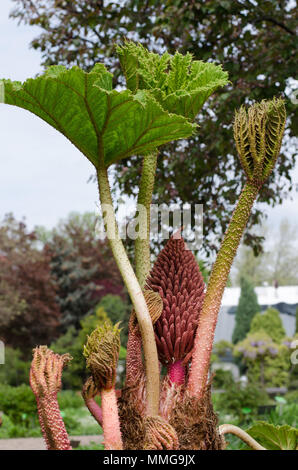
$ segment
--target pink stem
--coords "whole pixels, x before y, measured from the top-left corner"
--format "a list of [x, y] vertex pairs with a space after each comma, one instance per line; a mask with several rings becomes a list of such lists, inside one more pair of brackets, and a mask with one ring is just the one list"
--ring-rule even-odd
[[116, 389], [112, 388], [107, 390], [102, 389], [101, 392], [102, 416], [102, 425], [104, 434], [104, 438], [105, 450], [123, 450], [118, 411], [117, 399], [115, 390]]
[[85, 400], [85, 403], [88, 408], [90, 412], [93, 416], [100, 426], [102, 426], [103, 417], [102, 416], [102, 411], [101, 407], [96, 403], [96, 401], [92, 398]]
[[171, 382], [176, 383], [174, 384], [180, 385], [184, 384], [185, 380], [185, 368], [182, 364], [182, 360], [181, 362], [180, 360], [175, 362], [168, 367], [168, 374]]
[[253, 204], [258, 194], [260, 187], [249, 182], [247, 182], [241, 194], [237, 205], [234, 211], [220, 248], [209, 279], [207, 290], [201, 312], [195, 338], [192, 359], [187, 388], [190, 395], [195, 396], [199, 399], [202, 398], [207, 382], [214, 336], [222, 298], [232, 263], [236, 254], [240, 241], [250, 215]]
[[45, 443], [48, 450], [51, 450], [50, 446], [50, 442], [47, 436], [47, 435], [44, 423], [42, 411], [39, 398], [37, 396], [36, 399], [38, 415], [40, 426]]
[[63, 420], [61, 416], [56, 393], [52, 393], [45, 397], [39, 398], [37, 402], [39, 419], [43, 436], [45, 440], [48, 450], [72, 450], [66, 429]]

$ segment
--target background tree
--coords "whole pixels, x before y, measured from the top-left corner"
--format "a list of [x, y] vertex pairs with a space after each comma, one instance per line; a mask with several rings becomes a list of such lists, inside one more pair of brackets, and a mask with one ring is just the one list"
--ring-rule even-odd
[[290, 356], [292, 352], [291, 348], [291, 344], [294, 338], [287, 337], [278, 311], [272, 308], [268, 308], [264, 313], [257, 313], [252, 320], [250, 330], [244, 339], [235, 345], [234, 352], [235, 356], [241, 358], [242, 362], [247, 368], [247, 375], [251, 383], [255, 383], [259, 382], [262, 386], [273, 387], [286, 387], [295, 382], [295, 372], [293, 367], [291, 371], [291, 363]]
[[51, 255], [51, 270], [58, 286], [57, 297], [61, 312], [61, 323], [63, 333], [71, 324], [76, 329], [80, 329], [80, 320], [85, 316], [93, 312], [95, 306], [107, 293], [124, 295], [122, 281], [119, 273], [106, 241], [99, 240], [95, 238], [96, 214], [82, 214], [72, 213], [66, 220], [62, 220], [52, 232], [44, 236]]
[[[40, 28], [42, 32], [32, 41], [31, 46], [41, 51], [44, 65], [57, 64], [79, 65], [87, 70], [99, 61], [103, 61], [114, 70], [119, 71], [119, 64], [112, 56], [114, 44], [119, 42], [125, 37], [140, 41], [154, 51], [168, 50], [172, 54], [177, 48], [181, 53], [190, 52], [198, 59], [220, 62], [229, 74], [230, 85], [213, 96], [198, 117], [199, 133], [184, 145], [177, 143], [164, 148], [158, 162], [155, 196], [159, 203], [171, 201], [204, 204], [205, 250], [208, 254], [216, 247], [228, 222], [231, 210], [240, 192], [242, 174], [234, 147], [231, 128], [235, 109], [245, 102], [267, 98], [284, 93], [296, 71], [296, 26], [297, 13], [294, 2], [283, 0], [196, 1], [168, 0], [164, 2], [132, 0], [113, 2], [73, 0], [13, 0], [16, 5], [11, 17]], [[294, 104], [287, 100], [288, 124], [283, 152], [279, 159], [279, 163], [260, 193], [259, 201], [274, 205], [281, 202], [291, 188], [290, 171], [295, 163], [295, 150], [288, 144], [297, 129]], [[135, 196], [140, 170], [140, 160], [136, 157], [116, 165], [115, 169], [121, 176], [119, 189]], [[258, 204], [252, 214], [244, 240], [258, 252], [262, 239], [251, 230], [260, 220], [263, 212]], [[191, 172], [192, 178], [185, 177]]]
[[246, 279], [255, 286], [261, 286], [267, 281], [267, 268], [265, 258], [265, 254], [267, 247], [268, 236], [270, 236], [270, 231], [269, 234], [266, 226], [262, 225], [257, 228], [256, 233], [258, 237], [263, 237], [266, 241], [263, 245], [263, 249], [261, 253], [254, 253], [253, 248], [242, 243], [239, 248], [234, 262], [232, 267], [231, 274], [232, 284], [235, 286], [240, 286], [242, 277]]
[[60, 336], [56, 341], [51, 344], [51, 349], [55, 352], [59, 354], [69, 353], [72, 357], [72, 361], [70, 363], [68, 368], [63, 372], [63, 384], [65, 388], [74, 389], [81, 389], [83, 383], [86, 379], [88, 375], [84, 358], [82, 351], [88, 335], [100, 324], [104, 324], [109, 319], [102, 307], [94, 310], [92, 313], [84, 317], [80, 322], [80, 329], [78, 332], [72, 324], [67, 330], [66, 333]]
[[16, 221], [10, 213], [4, 219], [0, 227], [0, 251], [1, 255], [0, 268], [0, 336], [8, 346], [21, 347], [23, 355], [37, 345], [49, 343], [57, 336], [60, 317], [60, 311], [56, 299], [56, 288], [51, 275], [50, 261], [51, 257], [46, 247], [39, 249], [36, 233], [27, 230], [25, 223]]
[[289, 358], [289, 351], [288, 347], [279, 341], [275, 342], [270, 335], [266, 333], [264, 329], [253, 331], [249, 331], [245, 339], [239, 342], [234, 349], [234, 353], [236, 357], [241, 357], [243, 362], [246, 366], [248, 379], [251, 384], [259, 383], [263, 387], [284, 387], [288, 385], [289, 379], [289, 372], [291, 364]]
[[95, 234], [96, 214], [81, 214], [72, 213], [66, 220], [62, 220], [53, 230], [47, 231], [41, 227], [31, 232], [27, 230], [25, 223], [16, 221], [12, 215], [6, 216], [0, 227], [0, 335], [7, 345], [20, 348], [24, 351], [30, 351], [36, 344], [49, 344], [58, 335], [65, 332], [72, 325], [76, 332], [81, 326], [79, 321], [87, 315], [93, 313], [95, 307], [106, 294], [116, 294], [117, 305], [111, 305], [114, 321], [120, 321], [128, 308], [121, 278], [106, 242], [96, 239]]
[[291, 225], [288, 220], [284, 219], [280, 225], [279, 230], [270, 250], [270, 255], [266, 257], [267, 262], [268, 276], [268, 280], [272, 285], [276, 280], [279, 285], [298, 285], [298, 263], [297, 244], [298, 240], [297, 233], [297, 226]]
[[132, 308], [131, 304], [124, 301], [124, 299], [117, 295], [107, 294], [100, 300], [99, 307], [104, 309], [108, 317], [111, 321], [113, 325], [120, 321], [121, 333], [120, 332], [121, 344], [122, 346], [126, 347], [128, 336], [128, 324], [130, 315]]
[[255, 286], [260, 286], [264, 285], [264, 282], [267, 282], [266, 267], [263, 262], [264, 258], [264, 253], [261, 253], [256, 256], [255, 255], [252, 248], [243, 244], [240, 247], [235, 260], [233, 268], [233, 286], [239, 286], [243, 277], [244, 277]]
[[[56, 341], [51, 344], [51, 349], [58, 354], [70, 353], [73, 358], [68, 367], [63, 374], [63, 384], [65, 388], [75, 389], [80, 390], [85, 380], [87, 379], [89, 372], [86, 368], [86, 361], [82, 352], [85, 343], [86, 345], [87, 338], [97, 326], [102, 325], [106, 322], [111, 323], [111, 320], [102, 306], [99, 303], [91, 313], [85, 316], [80, 322], [80, 329], [78, 332], [73, 325], [69, 327], [65, 334], [59, 337]], [[119, 359], [123, 360], [126, 356], [126, 349], [122, 346], [121, 346]]]
[[8, 385], [13, 386], [18, 386], [25, 382], [29, 386], [29, 379], [30, 363], [29, 356], [27, 361], [23, 360], [24, 355], [20, 349], [16, 349], [6, 346], [5, 349], [5, 364], [0, 367], [0, 384]]
[[251, 248], [243, 245], [241, 246], [234, 264], [233, 273], [233, 285], [239, 285], [242, 277], [246, 278], [256, 286], [260, 286], [267, 282], [270, 286], [277, 284], [278, 286], [291, 285], [298, 285], [298, 258], [297, 249], [298, 245], [297, 226], [284, 219], [276, 229], [269, 234], [268, 227], [263, 227], [258, 230], [258, 235], [266, 238], [263, 252], [256, 257]]
[[257, 297], [254, 291], [254, 287], [247, 279], [243, 278], [241, 281], [241, 291], [235, 317], [235, 325], [232, 337], [232, 342], [235, 344], [244, 339], [250, 329], [252, 319], [253, 319], [256, 313], [260, 311], [260, 308], [258, 304]]
[[250, 332], [254, 333], [262, 330], [271, 337], [272, 340], [276, 342], [280, 342], [282, 338], [286, 337], [286, 333], [281, 320], [278, 310], [273, 308], [269, 308], [263, 313], [257, 313], [254, 317], [251, 322]]

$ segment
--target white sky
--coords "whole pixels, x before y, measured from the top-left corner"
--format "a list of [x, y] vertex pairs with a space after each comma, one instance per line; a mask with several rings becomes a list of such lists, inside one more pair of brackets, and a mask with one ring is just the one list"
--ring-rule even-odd
[[[68, 140], [37, 117], [24, 110], [11, 106], [0, 104], [0, 221], [6, 212], [13, 212], [18, 219], [25, 216], [29, 227], [36, 225], [43, 225], [49, 228], [55, 225], [58, 220], [72, 211], [96, 211], [97, 195], [97, 186], [93, 183], [87, 184], [87, 180], [93, 172], [92, 166]], [[14, 5], [10, 0], [1, 0], [0, 13], [0, 78], [7, 78], [23, 81], [41, 71], [41, 58], [39, 52], [29, 49], [29, 43], [36, 35], [36, 30], [31, 26], [18, 25], [16, 21], [8, 18], [9, 13]], [[298, 194], [293, 192], [293, 201], [288, 200], [274, 209], [266, 207], [269, 218], [267, 222], [268, 226], [276, 227], [281, 219], [285, 217], [297, 222]], [[298, 184], [298, 165], [293, 172], [294, 183]]]
[[[91, 163], [63, 136], [40, 119], [27, 111], [0, 103], [0, 221], [6, 212], [13, 212], [18, 219], [25, 216], [29, 226], [40, 225], [51, 227], [56, 224], [59, 218], [64, 217], [71, 211], [92, 211], [96, 210], [97, 192], [97, 186], [93, 183], [86, 184], [89, 177], [94, 172]], [[18, 25], [17, 21], [8, 18], [9, 13], [14, 5], [10, 0], [1, 0], [0, 13], [0, 77], [23, 81], [27, 78], [32, 77], [43, 69], [40, 65], [41, 59], [39, 52], [29, 49], [29, 43], [36, 34], [36, 29], [30, 26]]]

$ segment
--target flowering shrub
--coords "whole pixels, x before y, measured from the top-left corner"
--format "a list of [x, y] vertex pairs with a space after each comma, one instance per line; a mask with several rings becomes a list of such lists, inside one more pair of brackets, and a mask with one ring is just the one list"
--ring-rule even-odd
[[270, 336], [263, 330], [253, 333], [249, 333], [246, 338], [235, 346], [234, 353], [236, 357], [241, 357], [248, 369], [247, 373], [250, 383], [259, 383], [263, 387], [283, 387], [287, 386], [288, 382], [290, 365], [288, 349], [284, 344], [274, 342]]

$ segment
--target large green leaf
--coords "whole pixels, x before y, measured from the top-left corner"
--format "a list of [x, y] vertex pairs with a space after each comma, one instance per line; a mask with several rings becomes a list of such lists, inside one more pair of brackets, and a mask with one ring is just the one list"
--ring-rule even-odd
[[195, 127], [181, 116], [170, 114], [164, 110], [148, 92], [141, 90], [134, 94], [130, 90], [118, 91], [112, 89], [112, 76], [102, 64], [97, 64], [88, 74], [77, 67], [68, 70], [63, 66], [52, 66], [42, 75], [34, 79], [29, 79], [23, 83], [3, 80], [4, 88], [4, 102], [13, 105], [26, 109], [40, 117], [66, 136], [97, 168], [99, 155], [103, 153], [106, 166], [133, 154], [142, 154], [154, 150], [159, 146], [170, 141], [188, 137], [194, 132]]
[[261, 421], [256, 423], [249, 429], [247, 431], [256, 441], [268, 450], [298, 450], [298, 430], [290, 426], [286, 425], [279, 426], [275, 426], [266, 422]]
[[222, 70], [221, 66], [206, 62], [193, 60], [192, 55], [188, 53], [185, 56], [177, 52], [172, 56], [166, 53], [161, 56], [157, 54], [150, 52], [141, 45], [128, 41], [122, 46], [118, 46], [117, 50], [122, 68], [126, 78], [127, 87], [134, 92], [140, 89], [146, 89], [151, 91], [163, 108], [171, 113], [179, 114], [192, 120], [195, 118], [204, 103], [213, 92], [219, 87], [226, 85], [228, 82], [228, 74]]

